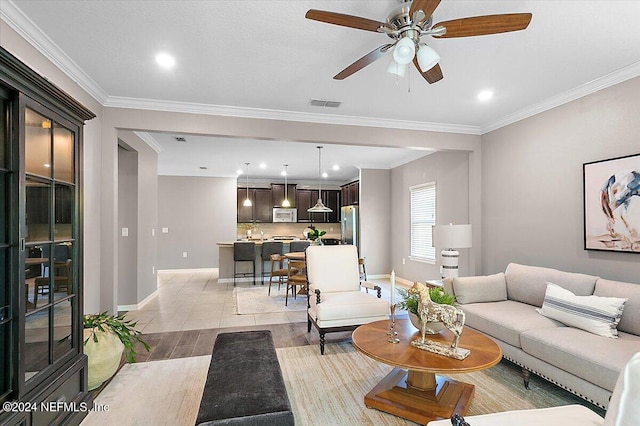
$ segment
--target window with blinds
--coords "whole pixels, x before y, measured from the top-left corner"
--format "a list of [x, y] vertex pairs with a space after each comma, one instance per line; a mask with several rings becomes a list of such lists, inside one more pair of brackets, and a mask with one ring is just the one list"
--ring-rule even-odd
[[411, 239], [411, 250], [410, 255], [413, 260], [435, 262], [435, 249], [432, 245], [432, 228], [436, 223], [436, 183], [433, 182], [410, 187]]

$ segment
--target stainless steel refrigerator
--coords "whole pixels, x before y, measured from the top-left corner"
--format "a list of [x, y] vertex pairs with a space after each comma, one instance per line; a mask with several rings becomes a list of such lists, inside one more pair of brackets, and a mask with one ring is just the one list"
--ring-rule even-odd
[[358, 207], [354, 206], [345, 206], [341, 208], [341, 236], [342, 244], [350, 244], [355, 245], [358, 249], [359, 254], [359, 226]]

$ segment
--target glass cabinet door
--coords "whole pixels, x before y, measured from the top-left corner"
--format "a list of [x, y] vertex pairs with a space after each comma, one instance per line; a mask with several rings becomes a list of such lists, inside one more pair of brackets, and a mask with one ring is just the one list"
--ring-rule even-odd
[[11, 163], [9, 159], [11, 108], [11, 103], [7, 92], [0, 85], [0, 201], [2, 205], [0, 212], [0, 365], [0, 398], [2, 402], [10, 396], [12, 384], [14, 378], [11, 373], [12, 357], [12, 330], [15, 324], [12, 312], [15, 308], [11, 303], [11, 293], [10, 240], [9, 225], [11, 207], [16, 203], [11, 203]]
[[78, 341], [74, 341], [72, 331], [79, 321], [77, 294], [78, 257], [76, 240], [78, 231], [76, 169], [77, 162], [75, 145], [78, 129], [39, 105], [27, 103], [25, 110], [24, 153], [25, 186], [24, 191], [25, 214], [24, 223], [24, 270], [25, 306], [24, 379], [27, 384], [38, 382], [42, 371], [51, 371], [50, 366], [71, 357], [79, 352]]

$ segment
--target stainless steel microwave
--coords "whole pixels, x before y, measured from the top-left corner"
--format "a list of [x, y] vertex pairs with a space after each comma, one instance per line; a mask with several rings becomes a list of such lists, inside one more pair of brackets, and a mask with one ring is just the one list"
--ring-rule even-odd
[[272, 222], [297, 222], [297, 208], [273, 208], [273, 217]]

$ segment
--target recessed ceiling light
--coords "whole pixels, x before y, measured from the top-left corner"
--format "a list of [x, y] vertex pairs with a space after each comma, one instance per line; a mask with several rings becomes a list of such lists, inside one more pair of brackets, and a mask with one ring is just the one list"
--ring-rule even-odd
[[288, 173], [284, 170], [280, 172], [281, 176], [286, 176], [287, 174]]
[[486, 101], [490, 100], [493, 96], [493, 91], [489, 90], [486, 90], [479, 92], [477, 96], [477, 99], [481, 101]]
[[260, 163], [259, 167], [262, 169], [266, 168], [266, 164], [264, 163]]
[[240, 175], [244, 173], [243, 172], [241, 169], [237, 169], [236, 172], [239, 176]]
[[336, 171], [338, 171], [340, 169], [339, 164], [338, 166], [337, 164], [333, 166], [333, 170]]
[[156, 55], [155, 59], [158, 64], [162, 67], [166, 69], [170, 69], [174, 67], [175, 65], [175, 58], [172, 56], [166, 53], [161, 53]]
[[323, 172], [322, 175], [323, 178], [327, 178], [328, 176], [329, 175], [325, 172]]

